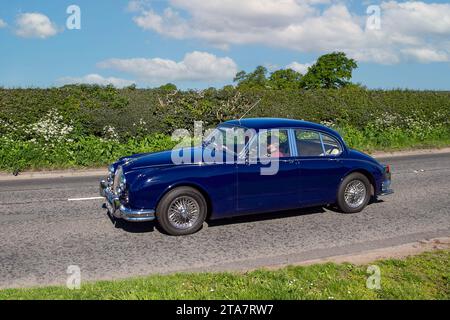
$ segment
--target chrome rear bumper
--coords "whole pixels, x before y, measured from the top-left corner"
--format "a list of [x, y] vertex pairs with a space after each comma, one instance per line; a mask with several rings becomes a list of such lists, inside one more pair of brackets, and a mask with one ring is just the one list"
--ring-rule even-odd
[[391, 187], [391, 180], [385, 180], [382, 184], [382, 188], [381, 193], [377, 196], [385, 196], [390, 195], [394, 193], [393, 189], [389, 188]]
[[153, 210], [138, 209], [138, 210], [128, 208], [121, 203], [119, 197], [112, 192], [108, 185], [105, 181], [100, 181], [100, 189], [99, 191], [100, 195], [106, 199], [106, 207], [111, 215], [117, 218], [132, 222], [144, 222], [151, 221], [155, 220], [155, 211]]

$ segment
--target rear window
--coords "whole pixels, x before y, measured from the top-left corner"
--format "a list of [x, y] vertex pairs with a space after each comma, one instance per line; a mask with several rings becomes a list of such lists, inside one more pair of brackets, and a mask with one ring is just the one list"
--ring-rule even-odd
[[320, 156], [336, 156], [342, 153], [342, 149], [340, 143], [334, 138], [329, 135], [319, 132], [311, 130], [307, 130], [297, 129], [295, 132], [296, 143], [299, 156], [309, 157]]

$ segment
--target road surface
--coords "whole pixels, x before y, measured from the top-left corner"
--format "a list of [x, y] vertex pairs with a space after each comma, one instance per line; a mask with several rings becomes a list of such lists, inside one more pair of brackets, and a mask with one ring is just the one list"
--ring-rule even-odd
[[133, 276], [181, 271], [193, 271], [240, 270], [265, 266], [287, 264], [412, 242], [423, 239], [450, 236], [450, 154], [425, 155], [400, 157], [381, 160], [392, 165], [395, 194], [369, 206], [365, 211], [354, 215], [346, 215], [324, 208], [316, 208], [214, 222], [195, 235], [184, 237], [170, 237], [159, 232], [152, 223], [138, 224], [123, 223], [114, 225], [101, 207], [102, 200], [67, 201], [68, 199], [97, 197], [99, 177], [81, 177], [0, 181], [0, 288], [31, 286], [53, 284], [64, 285], [68, 276], [67, 269], [70, 265], [80, 266], [82, 281], [120, 278]]

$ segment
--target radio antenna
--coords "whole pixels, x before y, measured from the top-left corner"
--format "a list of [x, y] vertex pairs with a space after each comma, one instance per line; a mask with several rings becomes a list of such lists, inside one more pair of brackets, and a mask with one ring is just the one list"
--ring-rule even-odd
[[239, 119], [239, 123], [241, 124], [241, 120], [251, 111], [260, 103], [262, 99], [261, 98], [249, 108]]

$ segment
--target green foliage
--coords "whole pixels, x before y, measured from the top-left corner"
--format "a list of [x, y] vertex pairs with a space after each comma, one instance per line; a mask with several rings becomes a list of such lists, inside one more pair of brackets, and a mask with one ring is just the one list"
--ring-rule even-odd
[[299, 73], [291, 69], [287, 69], [285, 70], [280, 70], [273, 72], [269, 78], [268, 82], [271, 89], [282, 90], [300, 90], [302, 83], [301, 81], [303, 76]]
[[171, 83], [168, 83], [159, 87], [159, 90], [166, 91], [170, 92], [178, 90], [176, 85]]
[[62, 88], [42, 89], [0, 89], [0, 170], [78, 167], [103, 165], [121, 156], [139, 152], [160, 150], [171, 146], [169, 137], [175, 129], [185, 128], [192, 132], [194, 121], [203, 121], [205, 130], [227, 120], [239, 118], [259, 100], [258, 105], [248, 113], [247, 117], [280, 117], [320, 122], [340, 130], [350, 146], [363, 150], [397, 149], [414, 147], [441, 146], [450, 144], [450, 92], [391, 90], [393, 91], [369, 90], [353, 86], [340, 89], [297, 90], [239, 89], [229, 86], [219, 90], [212, 88], [201, 91], [169, 91], [158, 89], [115, 89], [111, 87], [87, 86], [67, 86]]
[[153, 152], [170, 149], [174, 147], [176, 143], [172, 141], [170, 137], [159, 134], [149, 136], [138, 139], [130, 139], [124, 142], [112, 140], [107, 140], [93, 136], [80, 137], [72, 141], [61, 141], [48, 145], [41, 142], [33, 141], [19, 141], [5, 137], [0, 137], [0, 170], [6, 170], [12, 172], [16, 170], [32, 169], [33, 170], [45, 168], [72, 168], [95, 167], [105, 166], [126, 155], [140, 153]]
[[350, 82], [353, 72], [358, 66], [356, 61], [347, 57], [345, 53], [341, 52], [335, 52], [333, 53], [324, 55], [320, 57], [314, 65], [309, 68], [305, 76], [291, 69], [273, 71], [268, 79], [267, 77], [268, 70], [262, 66], [258, 66], [253, 72], [249, 73], [242, 71], [238, 72], [233, 82], [237, 82], [237, 88], [241, 90], [252, 89], [296, 90], [305, 89], [303, 90], [319, 89], [337, 89], [349, 86], [356, 88], [361, 87]]
[[0, 89], [0, 135], [14, 132], [17, 139], [27, 140], [33, 138], [24, 132], [26, 128], [44, 120], [53, 109], [63, 117], [63, 122], [72, 128], [72, 133], [78, 136], [93, 136], [110, 138], [111, 127], [118, 140], [124, 141], [157, 133], [171, 134], [175, 129], [181, 128], [192, 129], [194, 121], [203, 121], [207, 127], [212, 127], [223, 121], [240, 117], [254, 104], [261, 99], [260, 103], [249, 113], [247, 117], [281, 117], [306, 120], [316, 122], [332, 120], [336, 124], [348, 124], [357, 129], [362, 130], [379, 118], [398, 125], [401, 130], [420, 126], [424, 127], [423, 132], [438, 125], [448, 127], [450, 116], [450, 92], [393, 90], [389, 91], [377, 90], [370, 90], [354, 87], [339, 89], [324, 89], [303, 91], [291, 90], [261, 90], [255, 89], [239, 90], [230, 86], [220, 90], [212, 89], [200, 91], [177, 91], [169, 92], [157, 89], [116, 89], [91, 86], [70, 86], [57, 89]]
[[234, 79], [234, 82], [237, 82], [237, 87], [240, 89], [265, 89], [267, 86], [267, 77], [268, 69], [262, 66], [258, 66], [254, 71], [250, 73], [246, 73], [245, 71], [240, 71]]
[[337, 264], [331, 263], [307, 266], [292, 266], [276, 270], [259, 270], [243, 273], [206, 273], [159, 275], [122, 280], [83, 283], [80, 290], [70, 290], [65, 287], [52, 287], [21, 289], [6, 289], [0, 291], [0, 300], [15, 299], [110, 299], [143, 300], [161, 299], [180, 300], [184, 299], [267, 300], [282, 300], [319, 299], [323, 300], [412, 299], [439, 299], [446, 300], [450, 299], [450, 251], [439, 251], [426, 253], [401, 260], [384, 260], [372, 262], [381, 269], [381, 288], [377, 290], [368, 289], [366, 284], [369, 274], [367, 265]]
[[251, 90], [257, 89], [262, 90], [266, 89], [283, 90], [299, 90], [303, 87], [301, 82], [302, 76], [301, 74], [291, 69], [273, 71], [267, 79], [268, 70], [262, 66], [258, 66], [253, 72], [249, 73], [242, 71], [238, 72], [233, 82], [237, 82], [237, 88], [240, 90]]
[[307, 73], [302, 80], [302, 87], [306, 89], [335, 89], [344, 87], [350, 84], [353, 70], [357, 68], [358, 66], [355, 60], [347, 58], [346, 54], [341, 52], [334, 52], [336, 53], [327, 54], [320, 57], [314, 65], [310, 67]]

